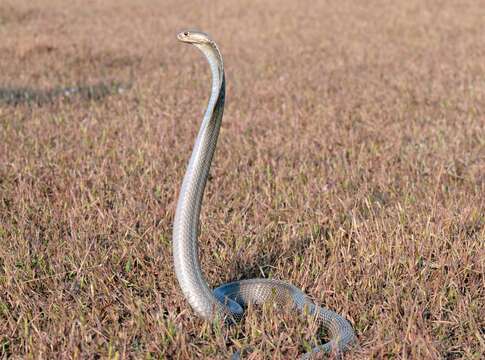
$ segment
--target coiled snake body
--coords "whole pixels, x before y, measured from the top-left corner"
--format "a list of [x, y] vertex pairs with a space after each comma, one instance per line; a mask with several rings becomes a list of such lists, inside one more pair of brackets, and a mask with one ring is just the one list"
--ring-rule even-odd
[[289, 304], [300, 311], [317, 316], [320, 325], [329, 332], [329, 342], [314, 347], [311, 353], [304, 354], [303, 358], [307, 358], [314, 352], [320, 351], [339, 354], [349, 349], [356, 339], [353, 329], [348, 321], [333, 311], [317, 306], [301, 291], [293, 285], [273, 279], [254, 279], [237, 281], [225, 284], [213, 290], [210, 289], [202, 274], [198, 254], [197, 236], [200, 210], [205, 186], [216, 145], [223, 114], [225, 93], [225, 80], [222, 56], [216, 44], [207, 34], [196, 31], [185, 31], [178, 34], [178, 39], [183, 42], [192, 44], [202, 51], [209, 63], [212, 74], [212, 87], [209, 101], [181, 187], [173, 227], [173, 252], [175, 272], [183, 293], [195, 312], [204, 319], [211, 320], [216, 317], [239, 320], [243, 315], [244, 309], [248, 303], [261, 304], [269, 300], [275, 301], [276, 304], [284, 306]]

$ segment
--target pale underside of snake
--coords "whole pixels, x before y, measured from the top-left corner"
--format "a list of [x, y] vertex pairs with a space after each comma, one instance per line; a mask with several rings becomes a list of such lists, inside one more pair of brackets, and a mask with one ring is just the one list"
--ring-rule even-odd
[[223, 113], [225, 94], [225, 77], [222, 56], [216, 44], [207, 34], [197, 31], [185, 31], [178, 34], [178, 40], [196, 46], [205, 56], [210, 66], [212, 77], [211, 94], [183, 181], [180, 192], [173, 227], [173, 252], [175, 273], [183, 293], [190, 305], [198, 315], [207, 320], [218, 318], [229, 320], [240, 320], [248, 303], [261, 304], [267, 301], [272, 301], [283, 309], [290, 306], [303, 313], [315, 316], [320, 326], [327, 330], [329, 339], [327, 343], [315, 346], [310, 353], [304, 354], [302, 358], [307, 358], [317, 352], [341, 354], [352, 347], [356, 342], [356, 336], [350, 323], [337, 313], [316, 305], [301, 291], [293, 285], [275, 279], [258, 279], [242, 280], [228, 283], [211, 290], [208, 285], [201, 270], [198, 253], [198, 232], [199, 218], [204, 191], [217, 141]]

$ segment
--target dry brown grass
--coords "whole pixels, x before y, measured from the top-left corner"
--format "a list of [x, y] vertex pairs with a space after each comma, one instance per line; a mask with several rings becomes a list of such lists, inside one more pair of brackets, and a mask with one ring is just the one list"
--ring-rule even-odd
[[484, 355], [485, 123], [485, 37], [481, 1], [322, 1], [257, 1], [188, 3], [180, 1], [51, 1], [3, 0], [0, 5], [0, 84], [6, 97], [11, 89], [30, 89], [44, 93], [76, 84], [134, 83], [132, 89], [104, 97], [50, 98], [48, 102], [0, 101], [0, 358], [227, 358], [234, 349], [250, 345], [250, 358], [294, 358], [314, 337], [307, 322], [271, 308], [252, 310], [239, 326], [225, 328], [198, 320], [182, 297], [173, 273], [170, 237], [176, 196], [207, 96], [209, 75], [205, 60], [193, 49], [175, 42], [176, 31], [187, 26], [205, 29], [219, 41], [225, 60], [228, 80], [227, 103], [221, 137], [205, 199], [201, 226], [202, 262], [210, 285], [244, 277], [267, 276], [290, 280], [322, 304], [343, 314], [354, 324], [362, 348], [347, 358], [478, 359]]

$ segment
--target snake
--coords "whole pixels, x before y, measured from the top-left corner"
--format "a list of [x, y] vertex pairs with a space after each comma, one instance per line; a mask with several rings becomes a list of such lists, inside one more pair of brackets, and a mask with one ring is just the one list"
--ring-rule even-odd
[[[327, 331], [328, 342], [316, 345], [307, 353], [302, 355], [302, 359], [308, 359], [315, 353], [321, 352], [339, 356], [351, 349], [356, 342], [356, 335], [349, 321], [335, 312], [317, 305], [297, 287], [283, 281], [269, 278], [239, 280], [224, 284], [214, 289], [210, 288], [202, 272], [199, 258], [198, 239], [199, 220], [204, 192], [217, 142], [224, 110], [225, 96], [225, 75], [222, 56], [218, 46], [207, 33], [195, 30], [185, 30], [176, 35], [179, 41], [193, 45], [200, 50], [208, 62], [211, 70], [211, 91], [208, 103], [183, 179], [174, 216], [172, 240], [174, 269], [180, 287], [184, 296], [196, 314], [207, 321], [222, 319], [226, 322], [233, 323], [241, 320], [249, 304], [261, 305], [268, 301], [273, 301], [277, 309], [288, 308], [294, 309], [305, 315], [313, 315], [320, 327]], [[232, 358], [239, 357], [237, 352]]]

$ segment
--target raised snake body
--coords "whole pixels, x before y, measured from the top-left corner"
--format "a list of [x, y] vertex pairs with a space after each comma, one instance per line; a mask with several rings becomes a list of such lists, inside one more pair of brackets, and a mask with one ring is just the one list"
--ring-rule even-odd
[[204, 319], [210, 320], [218, 318], [239, 320], [243, 315], [244, 309], [248, 303], [261, 304], [270, 300], [283, 307], [290, 305], [302, 312], [316, 316], [320, 325], [328, 331], [330, 341], [322, 345], [315, 346], [311, 353], [304, 354], [302, 358], [308, 358], [312, 353], [320, 351], [339, 354], [349, 349], [356, 340], [352, 327], [346, 319], [334, 312], [316, 305], [301, 291], [293, 285], [278, 280], [268, 279], [254, 279], [237, 281], [225, 284], [213, 290], [208, 287], [201, 270], [198, 253], [198, 229], [199, 217], [204, 190], [216, 145], [223, 114], [225, 94], [225, 80], [222, 56], [216, 44], [207, 34], [196, 31], [184, 31], [177, 36], [180, 41], [193, 44], [205, 55], [211, 68], [212, 78], [212, 85], [210, 98], [181, 187], [173, 227], [173, 252], [175, 272], [182, 291], [195, 312]]

